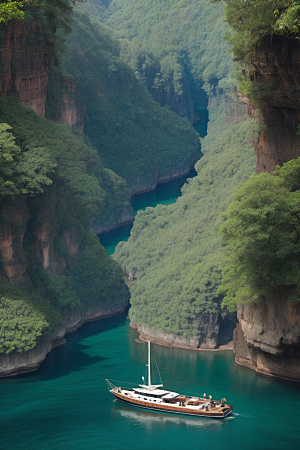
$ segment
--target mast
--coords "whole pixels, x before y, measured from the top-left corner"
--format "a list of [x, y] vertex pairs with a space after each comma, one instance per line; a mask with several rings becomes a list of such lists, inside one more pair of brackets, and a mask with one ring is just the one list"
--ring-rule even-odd
[[[151, 382], [151, 354], [150, 341], [146, 341], [148, 342], [148, 364], [146, 364], [146, 367], [148, 367], [148, 383], [147, 385], [143, 384], [140, 384], [139, 386], [146, 389], [153, 390], [160, 387], [163, 387], [163, 384], [156, 385], [152, 385]], [[142, 378], [145, 383], [144, 377], [142, 377]]]
[[148, 341], [148, 387], [151, 387], [151, 363], [150, 346], [150, 341]]

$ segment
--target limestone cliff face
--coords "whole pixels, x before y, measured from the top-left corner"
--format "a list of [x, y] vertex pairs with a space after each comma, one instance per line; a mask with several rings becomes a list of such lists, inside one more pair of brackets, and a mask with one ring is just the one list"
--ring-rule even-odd
[[300, 381], [300, 305], [297, 303], [292, 303], [287, 300], [285, 293], [282, 291], [275, 294], [270, 301], [264, 301], [247, 306], [238, 306], [238, 313], [239, 324], [234, 333], [234, 350], [236, 354], [236, 362], [254, 369], [261, 373], [283, 377]]
[[[53, 45], [51, 41], [46, 36], [40, 26], [33, 21], [29, 25], [22, 22], [16, 22], [12, 21], [7, 24], [0, 27], [1, 34], [0, 41], [0, 54], [2, 70], [0, 72], [0, 96], [12, 95], [16, 96], [23, 105], [28, 108], [33, 110], [41, 116], [45, 116], [46, 105], [49, 83], [49, 73], [51, 60], [54, 56]], [[60, 114], [55, 119], [60, 122], [75, 128], [83, 133], [85, 108], [83, 104], [77, 96], [77, 92], [76, 79], [61, 81], [62, 97], [56, 106]]]
[[75, 263], [80, 250], [81, 240], [79, 236], [78, 231], [75, 227], [59, 232], [56, 229], [55, 210], [55, 202], [49, 202], [49, 205], [33, 210], [25, 198], [20, 198], [12, 203], [3, 204], [0, 208], [0, 213], [2, 218], [0, 232], [0, 256], [2, 261], [3, 275], [11, 282], [21, 281], [25, 278], [29, 263], [27, 256], [28, 250], [24, 242], [29, 236], [32, 248], [38, 261], [42, 263], [44, 269], [53, 274], [60, 275], [64, 272], [67, 264], [65, 258], [55, 250], [55, 246], [54, 242], [57, 238], [64, 245], [69, 255]]
[[137, 329], [142, 340], [151, 340], [151, 341], [161, 345], [179, 347], [197, 350], [213, 350], [229, 343], [232, 339], [233, 331], [237, 322], [235, 314], [231, 315], [224, 320], [219, 314], [204, 314], [196, 316], [194, 320], [198, 322], [199, 331], [196, 336], [193, 336], [189, 338], [166, 333], [158, 330], [153, 330], [144, 325], [137, 325], [131, 323], [132, 327]]
[[7, 206], [1, 206], [0, 213], [4, 219], [1, 221], [0, 234], [0, 254], [2, 261], [2, 265], [8, 279], [13, 282], [22, 280], [23, 279], [27, 269], [27, 262], [25, 257], [24, 259], [23, 241], [30, 217], [30, 212], [27, 204], [22, 198], [14, 208]]
[[111, 216], [107, 222], [95, 220], [90, 227], [90, 231], [96, 234], [104, 233], [117, 228], [124, 225], [128, 224], [133, 223], [134, 219], [133, 212], [132, 214], [132, 209], [124, 206], [122, 209], [118, 210], [117, 214]]
[[[43, 31], [33, 22], [25, 27], [24, 22], [9, 22], [9, 24], [1, 26], [0, 50], [2, 66], [2, 70], [0, 76], [0, 95], [5, 96], [9, 94], [16, 95], [22, 104], [26, 107], [32, 109], [39, 115], [44, 116], [48, 82], [48, 75], [50, 64], [50, 60], [53, 53], [51, 44], [44, 39], [38, 39], [39, 35], [43, 36]], [[32, 38], [29, 45], [29, 37]]]
[[[252, 62], [254, 69], [250, 75], [252, 81], [267, 83], [261, 100], [259, 108], [248, 99], [241, 96], [241, 101], [246, 103], [247, 115], [263, 125], [256, 141], [252, 143], [257, 157], [256, 173], [273, 171], [276, 165], [280, 165], [300, 155], [300, 138], [297, 134], [297, 128], [300, 122], [300, 44], [296, 41], [276, 37], [271, 40], [267, 40], [252, 54]], [[261, 373], [300, 381], [300, 305], [291, 303], [287, 299], [287, 294], [282, 291], [274, 294], [270, 300], [246, 306], [238, 306], [238, 313], [239, 324], [234, 333], [234, 351], [236, 355], [236, 362], [251, 368]]]
[[242, 101], [246, 103], [248, 115], [263, 125], [257, 141], [252, 143], [257, 157], [257, 163], [256, 172], [273, 171], [276, 165], [280, 165], [300, 155], [300, 138], [297, 134], [297, 128], [300, 123], [300, 45], [298, 41], [284, 38], [275, 37], [271, 39], [266, 39], [261, 46], [254, 51], [251, 60], [254, 69], [250, 74], [251, 81], [264, 83], [262, 91], [259, 95], [259, 108], [248, 99], [241, 96]]
[[147, 183], [144, 178], [138, 178], [129, 186], [132, 190], [132, 195], [134, 195], [154, 190], [158, 184], [167, 182], [180, 177], [186, 175], [191, 171], [195, 164], [202, 155], [200, 148], [199, 149], [199, 154], [195, 157], [191, 158], [180, 165], [174, 170], [170, 171], [166, 171], [162, 174], [158, 171], [154, 174], [154, 178]]
[[58, 121], [76, 129], [77, 130], [83, 133], [84, 125], [84, 116], [86, 109], [84, 105], [79, 103], [77, 97], [76, 99], [77, 87], [75, 80], [74, 82], [69, 84], [69, 86], [66, 86], [66, 92], [62, 96], [62, 101], [59, 106], [61, 111], [61, 115], [58, 120]]
[[[25, 280], [29, 272], [35, 271], [35, 265], [42, 265], [44, 270], [51, 274], [62, 275], [67, 265], [66, 256], [73, 266], [76, 262], [81, 250], [81, 240], [78, 229], [74, 226], [61, 231], [57, 230], [57, 222], [55, 216], [55, 207], [59, 199], [51, 198], [38, 207], [34, 207], [28, 200], [21, 198], [11, 203], [3, 204], [0, 209], [1, 220], [0, 235], [0, 257], [1, 263], [0, 277], [12, 283]], [[37, 369], [49, 352], [56, 346], [65, 343], [64, 335], [75, 330], [86, 322], [100, 319], [121, 313], [128, 306], [129, 294], [116, 298], [112, 298], [109, 305], [99, 305], [94, 307], [77, 309], [70, 311], [64, 316], [61, 325], [52, 330], [52, 334], [37, 344], [32, 350], [23, 353], [13, 352], [9, 354], [0, 354], [0, 377], [31, 371]], [[56, 249], [63, 244], [65, 250], [63, 254]], [[30, 251], [30, 258], [27, 256]]]

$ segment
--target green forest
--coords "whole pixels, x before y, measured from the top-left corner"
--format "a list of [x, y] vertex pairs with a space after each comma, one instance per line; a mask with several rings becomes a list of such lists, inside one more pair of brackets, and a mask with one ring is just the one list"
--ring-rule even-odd
[[[134, 2], [127, 0], [114, 0], [110, 5], [108, 11], [108, 17], [104, 22], [117, 32], [117, 36], [130, 41], [146, 52], [152, 52], [155, 58], [158, 58], [161, 70], [156, 77], [167, 81], [171, 73], [176, 92], [180, 92], [183, 78], [187, 78], [190, 84], [195, 87], [204, 87], [208, 95], [213, 88], [227, 78], [232, 65], [231, 59], [228, 53], [228, 45], [224, 42], [223, 37], [228, 28], [223, 19], [223, 7], [219, 5], [212, 5], [210, 0], [202, 0], [195, 2], [191, 0], [169, 0], [162, 2], [158, 0], [138, 0]], [[192, 89], [192, 95], [195, 100], [196, 89]], [[136, 59], [133, 54], [132, 61], [133, 66]], [[168, 89], [168, 82], [165, 87]]]
[[77, 79], [78, 92], [86, 106], [84, 133], [88, 136], [100, 155], [104, 165], [126, 180], [131, 191], [146, 189], [154, 185], [161, 176], [176, 173], [181, 166], [186, 170], [195, 163], [201, 154], [198, 136], [188, 121], [181, 119], [168, 108], [161, 108], [136, 77], [132, 69], [120, 59], [121, 44], [113, 35], [111, 31], [97, 20], [92, 20], [87, 14], [78, 12], [75, 16], [73, 31], [68, 38], [67, 51], [63, 59], [64, 68]]
[[198, 176], [190, 180], [183, 188], [182, 195], [174, 205], [165, 206], [161, 205], [138, 213], [128, 242], [120, 242], [116, 249], [115, 256], [126, 272], [135, 276], [136, 280], [130, 283], [131, 301], [130, 317], [136, 325], [146, 324], [152, 329], [156, 329], [190, 338], [201, 333], [196, 316], [214, 313], [226, 316], [226, 309], [222, 308], [222, 295], [216, 294], [221, 281], [221, 269], [223, 255], [218, 230], [221, 223], [221, 212], [227, 208], [238, 185], [246, 180], [255, 170], [255, 157], [250, 141], [256, 131], [254, 126], [250, 120], [232, 124], [226, 130], [226, 101], [219, 103], [215, 100], [209, 108], [210, 118], [208, 133], [202, 144], [204, 155], [196, 165]]
[[[21, 284], [14, 298], [20, 303], [19, 314], [24, 322], [37, 314], [45, 325], [44, 329], [53, 332], [57, 326], [62, 324], [62, 315], [71, 309], [108, 304], [114, 298], [127, 296], [127, 289], [123, 280], [121, 270], [117, 263], [108, 256], [97, 238], [88, 232], [88, 226], [95, 217], [105, 219], [130, 200], [130, 192], [123, 180], [109, 170], [104, 168], [98, 155], [83, 135], [74, 135], [71, 130], [61, 124], [54, 123], [37, 115], [32, 111], [25, 108], [12, 98], [1, 100], [0, 107], [0, 115], [10, 126], [2, 125], [0, 140], [2, 160], [0, 176], [0, 186], [2, 209], [0, 228], [3, 233], [9, 225], [15, 238], [14, 247], [14, 254], [20, 262], [29, 264], [27, 281]], [[56, 254], [66, 258], [67, 266], [63, 276], [52, 275], [44, 272], [34, 247], [34, 236], [43, 222], [42, 213], [53, 223], [54, 245]], [[77, 261], [69, 255], [61, 239], [62, 234], [68, 229], [77, 229], [82, 242], [80, 256]], [[31, 215], [23, 242], [19, 241], [21, 223], [9, 224], [6, 218], [15, 208], [22, 208], [25, 201]], [[4, 345], [7, 353], [16, 348], [22, 352], [24, 348], [17, 338], [17, 327], [9, 322], [10, 312], [3, 316], [2, 327], [7, 330]], [[3, 298], [2, 310], [8, 307], [13, 309], [11, 289], [5, 280], [5, 266], [1, 265], [1, 287]], [[91, 265], [98, 274], [91, 277]], [[36, 345], [33, 337], [30, 345]], [[7, 336], [16, 336], [10, 340]]]
[[[128, 298], [128, 284], [131, 295], [130, 317], [135, 324], [189, 338], [201, 333], [198, 317], [213, 314], [228, 318], [239, 304], [266, 298], [282, 287], [287, 288], [291, 299], [298, 299], [300, 280], [298, 240], [299, 160], [288, 163], [271, 174], [254, 175], [255, 159], [251, 142], [259, 129], [239, 111], [239, 121], [226, 126], [226, 114], [236, 110], [236, 84], [230, 47], [239, 65], [240, 89], [248, 90], [251, 53], [255, 48], [275, 35], [298, 40], [299, 2], [285, 1], [225, 1], [225, 18], [231, 29], [224, 21], [224, 5], [217, 1], [195, 0], [126, 0], [73, 2], [68, 0], [42, 1], [16, 2], [10, 11], [4, 2], [0, 2], [2, 29], [13, 20], [23, 21], [30, 51], [48, 50], [50, 69], [45, 118], [22, 106], [14, 92], [0, 99], [0, 155], [0, 231], [5, 237], [9, 230], [13, 240], [10, 261], [0, 257], [0, 353], [23, 352], [50, 338], [63, 324], [63, 319], [69, 312], [108, 306], [121, 298]], [[187, 183], [175, 204], [150, 208], [138, 213], [128, 242], [119, 244], [113, 258], [108, 256], [97, 238], [88, 230], [93, 222], [107, 223], [123, 211], [131, 212], [130, 197], [133, 192], [151, 188], [162, 178], [185, 172], [197, 161], [196, 168], [198, 175]], [[65, 96], [85, 111], [83, 133], [59, 123]], [[207, 105], [209, 99], [209, 134], [201, 140], [191, 124], [197, 119], [197, 109]], [[50, 265], [44, 268], [42, 254], [48, 243], [46, 237], [37, 249], [36, 238], [42, 227], [48, 227], [51, 244]], [[16, 263], [27, 268], [25, 276], [14, 285], [8, 282], [7, 272]], [[70, 253], [64, 237], [71, 232], [79, 247], [78, 253]], [[123, 277], [130, 273], [135, 281], [126, 284]], [[5, 63], [1, 60], [1, 78], [6, 72]], [[18, 220], [12, 221], [13, 211], [20, 211]], [[77, 83], [77, 91], [69, 88]]]
[[223, 222], [220, 228], [220, 234], [224, 249], [224, 266], [222, 272], [222, 285], [219, 289], [220, 294], [226, 293], [223, 303], [230, 310], [235, 310], [237, 304], [248, 303], [266, 298], [272, 298], [272, 294], [283, 288], [288, 292], [290, 300], [299, 301], [300, 287], [300, 271], [299, 260], [300, 246], [299, 211], [300, 189], [300, 158], [290, 161], [277, 169], [272, 174], [264, 173], [253, 176], [235, 192], [233, 200], [223, 216]]

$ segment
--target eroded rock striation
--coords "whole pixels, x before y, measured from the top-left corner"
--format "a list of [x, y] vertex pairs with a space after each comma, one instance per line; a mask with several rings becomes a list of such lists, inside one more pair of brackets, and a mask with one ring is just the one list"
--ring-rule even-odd
[[[33, 21], [27, 28], [23, 22], [10, 22], [6, 25], [1, 27], [2, 31], [1, 40], [1, 56], [3, 67], [0, 76], [0, 94], [3, 96], [10, 94], [17, 96], [20, 101], [24, 106], [33, 110], [41, 116], [45, 116], [45, 105], [47, 93], [49, 66], [51, 58], [53, 55], [52, 45], [45, 39], [39, 39], [39, 35], [44, 35], [44, 32]], [[28, 43], [29, 36], [34, 37], [34, 42]]]
[[257, 159], [256, 172], [271, 172], [275, 167], [299, 156], [300, 152], [300, 137], [297, 133], [297, 128], [300, 122], [300, 43], [296, 40], [275, 36], [271, 38], [265, 38], [264, 42], [254, 50], [250, 60], [255, 70], [250, 72], [250, 79], [260, 91], [258, 95], [259, 107], [241, 95], [241, 101], [246, 102], [247, 115], [262, 125], [257, 141], [252, 141]]
[[238, 317], [239, 323], [234, 333], [234, 350], [236, 354], [236, 362], [251, 368], [261, 373], [300, 381], [300, 305], [297, 303], [292, 303], [287, 299], [284, 291], [280, 291], [275, 295], [269, 301], [265, 300], [248, 306], [243, 305], [238, 307]]
[[[262, 83], [263, 93], [258, 106], [245, 97], [240, 96], [241, 101], [246, 103], [247, 115], [262, 125], [257, 141], [252, 142], [257, 158], [256, 172], [272, 172], [276, 166], [296, 158], [300, 155], [300, 137], [297, 133], [300, 120], [300, 46], [298, 41], [274, 36], [272, 39], [267, 39], [258, 47], [254, 50], [251, 61], [254, 69], [250, 74], [251, 81]], [[300, 305], [289, 301], [286, 292], [283, 290], [274, 294], [271, 299], [252, 304], [238, 307], [238, 315], [239, 323], [234, 333], [234, 349], [237, 363], [253, 369], [261, 373], [300, 381]]]

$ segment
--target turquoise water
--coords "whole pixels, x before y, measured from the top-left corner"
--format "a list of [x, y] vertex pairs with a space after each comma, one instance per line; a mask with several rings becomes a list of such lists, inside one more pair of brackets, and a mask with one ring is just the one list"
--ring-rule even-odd
[[[158, 204], [163, 204], [167, 205], [176, 202], [176, 200], [181, 194], [181, 189], [188, 178], [191, 178], [197, 175], [196, 171], [193, 169], [186, 175], [163, 184], [159, 184], [155, 190], [153, 191], [133, 196], [131, 201], [134, 211], [135, 216], [139, 210], [144, 210], [148, 207], [154, 207]], [[100, 241], [110, 256], [114, 253], [116, 245], [121, 241], [127, 241], [130, 235], [130, 231], [133, 224], [129, 224], [103, 234], [99, 235]]]
[[208, 115], [208, 111], [206, 106], [205, 106], [201, 108], [198, 108], [195, 112], [199, 118], [199, 119], [194, 125], [194, 129], [199, 133], [200, 137], [204, 138], [206, 136], [207, 132]]
[[187, 394], [211, 394], [216, 398], [226, 397], [229, 403], [234, 405], [234, 416], [221, 420], [189, 418], [140, 410], [115, 401], [107, 389], [105, 378], [131, 380], [136, 371], [145, 352], [145, 345], [136, 343], [137, 333], [129, 327], [126, 315], [87, 324], [76, 332], [67, 336], [67, 343], [62, 347], [55, 349], [36, 372], [0, 381], [0, 450], [68, 450], [93, 450], [98, 449], [119, 450], [165, 450], [166, 446], [171, 450], [188, 449], [241, 449], [245, 450], [262, 449], [298, 449], [300, 442], [299, 418], [300, 385], [258, 375], [252, 371], [236, 365], [231, 351], [219, 352], [199, 352], [152, 346], [166, 387]]

